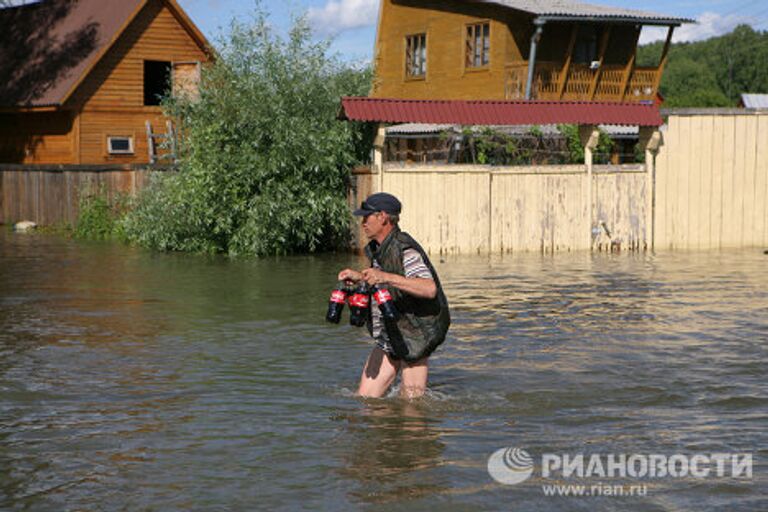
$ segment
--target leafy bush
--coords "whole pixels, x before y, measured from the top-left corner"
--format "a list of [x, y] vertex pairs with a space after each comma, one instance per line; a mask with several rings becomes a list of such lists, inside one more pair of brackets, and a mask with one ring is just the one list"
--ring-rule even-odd
[[[566, 124], [558, 125], [558, 130], [566, 139], [568, 154], [568, 163], [575, 164], [584, 163], [584, 149], [579, 136], [579, 129], [578, 125]], [[593, 162], [596, 164], [605, 164], [609, 162], [614, 144], [609, 135], [601, 130], [599, 135], [597, 147], [593, 153]]]
[[79, 216], [73, 234], [76, 238], [96, 240], [117, 239], [124, 239], [125, 235], [122, 226], [121, 220], [125, 214], [127, 203], [127, 196], [120, 195], [111, 201], [107, 198], [105, 191], [101, 190], [95, 193], [81, 192], [79, 202]]
[[264, 255], [323, 250], [337, 247], [348, 240], [350, 216], [345, 197], [350, 168], [366, 157], [369, 133], [360, 126], [336, 120], [341, 95], [366, 95], [372, 79], [368, 70], [346, 67], [328, 54], [328, 42], [313, 43], [305, 20], [296, 20], [286, 40], [271, 32], [265, 13], [258, 8], [252, 26], [232, 21], [228, 38], [220, 42], [217, 61], [205, 70], [198, 102], [175, 98], [165, 104], [170, 115], [180, 120], [179, 172], [155, 176], [125, 221], [125, 230], [132, 241], [154, 249]]

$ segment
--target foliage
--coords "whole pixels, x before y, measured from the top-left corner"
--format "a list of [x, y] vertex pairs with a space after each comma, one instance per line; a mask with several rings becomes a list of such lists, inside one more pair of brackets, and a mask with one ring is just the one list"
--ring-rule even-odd
[[155, 176], [124, 223], [130, 240], [154, 249], [258, 255], [324, 250], [342, 245], [349, 235], [349, 213], [345, 196], [350, 168], [368, 156], [370, 129], [336, 120], [341, 95], [367, 95], [371, 78], [369, 70], [346, 67], [328, 53], [328, 42], [312, 42], [306, 21], [296, 19], [287, 39], [273, 33], [265, 13], [258, 6], [252, 25], [233, 21], [227, 39], [220, 41], [218, 59], [205, 71], [198, 102], [182, 98], [165, 101], [169, 114], [179, 119], [181, 130], [179, 172]]
[[[568, 163], [575, 164], [584, 162], [584, 148], [580, 139], [578, 125], [570, 124], [562, 124], [558, 126], [558, 131], [565, 137], [568, 154]], [[599, 135], [597, 148], [593, 153], [593, 162], [597, 164], [605, 164], [609, 162], [614, 144], [609, 135], [601, 130]]]
[[[542, 165], [579, 164], [584, 162], [584, 149], [581, 143], [577, 125], [558, 125], [559, 134], [547, 134], [538, 126], [533, 126], [525, 133], [512, 134], [487, 127], [477, 130], [464, 128], [461, 135], [466, 150], [455, 161], [460, 162], [475, 163], [483, 165]], [[609, 135], [601, 131], [597, 148], [593, 155], [595, 163], [604, 164], [610, 160], [614, 144]]]
[[[661, 81], [660, 92], [665, 98], [665, 107], [724, 107], [737, 105], [741, 93], [768, 93], [768, 44], [768, 32], [756, 31], [747, 25], [740, 25], [728, 34], [693, 43], [677, 43], [670, 46], [668, 63]], [[638, 65], [657, 65], [665, 43], [659, 41], [638, 48]]]
[[125, 235], [121, 221], [125, 214], [128, 204], [127, 195], [118, 195], [112, 200], [108, 199], [104, 189], [94, 193], [81, 192], [79, 200], [79, 216], [73, 234], [75, 238], [95, 240], [124, 239]]

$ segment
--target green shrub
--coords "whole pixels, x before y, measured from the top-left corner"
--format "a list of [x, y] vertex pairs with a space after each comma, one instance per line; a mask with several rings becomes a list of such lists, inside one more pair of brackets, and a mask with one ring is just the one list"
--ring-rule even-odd
[[307, 23], [297, 19], [286, 40], [273, 33], [264, 13], [258, 9], [252, 26], [233, 20], [227, 40], [220, 41], [217, 61], [205, 70], [198, 102], [174, 99], [165, 103], [168, 113], [180, 121], [179, 172], [156, 176], [140, 197], [124, 224], [129, 239], [146, 247], [167, 250], [265, 255], [333, 249], [347, 242], [350, 217], [345, 198], [350, 169], [367, 156], [369, 129], [336, 120], [341, 96], [367, 94], [371, 82], [370, 70], [350, 68], [328, 55], [328, 42], [313, 43]]
[[104, 190], [94, 193], [81, 192], [79, 203], [79, 216], [73, 234], [75, 238], [95, 240], [118, 239], [125, 239], [122, 221], [127, 208], [128, 201], [126, 196], [118, 195], [112, 202], [108, 199]]

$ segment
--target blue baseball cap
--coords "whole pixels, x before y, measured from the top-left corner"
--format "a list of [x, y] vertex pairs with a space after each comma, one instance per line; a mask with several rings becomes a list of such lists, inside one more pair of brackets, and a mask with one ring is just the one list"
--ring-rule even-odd
[[361, 207], [353, 211], [353, 215], [364, 217], [377, 212], [382, 211], [391, 214], [400, 214], [402, 205], [396, 197], [390, 194], [381, 192], [370, 195], [366, 200], [361, 203]]

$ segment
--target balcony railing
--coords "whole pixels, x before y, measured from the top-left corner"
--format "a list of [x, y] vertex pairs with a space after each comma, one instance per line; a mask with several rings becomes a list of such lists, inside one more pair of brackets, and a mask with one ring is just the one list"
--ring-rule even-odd
[[[660, 73], [658, 68], [640, 67], [629, 68], [616, 65], [603, 65], [596, 69], [584, 64], [573, 64], [565, 69], [563, 63], [551, 62], [537, 62], [535, 67], [532, 86], [532, 99], [542, 100], [632, 102], [655, 100]], [[524, 99], [528, 71], [527, 62], [520, 61], [506, 64], [505, 99]]]

